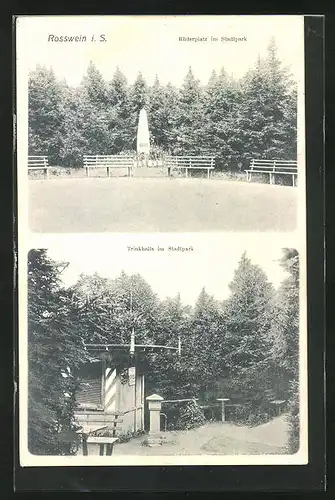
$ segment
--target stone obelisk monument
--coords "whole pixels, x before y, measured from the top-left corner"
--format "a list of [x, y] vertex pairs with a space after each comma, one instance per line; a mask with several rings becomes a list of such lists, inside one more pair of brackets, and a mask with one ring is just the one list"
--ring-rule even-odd
[[148, 122], [147, 113], [144, 107], [140, 112], [139, 117], [137, 133], [137, 150], [138, 164], [140, 165], [147, 166], [148, 162], [148, 158], [150, 149], [150, 144]]

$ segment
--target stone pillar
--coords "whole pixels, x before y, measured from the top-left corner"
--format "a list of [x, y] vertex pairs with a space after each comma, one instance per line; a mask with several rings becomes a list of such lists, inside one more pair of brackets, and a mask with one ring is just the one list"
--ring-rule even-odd
[[217, 401], [221, 401], [222, 408], [221, 417], [222, 422], [225, 422], [226, 418], [225, 417], [225, 402], [231, 400], [228, 398], [217, 398]]
[[145, 398], [148, 402], [150, 418], [150, 425], [149, 436], [147, 442], [148, 446], [152, 447], [154, 446], [158, 446], [162, 445], [163, 439], [161, 435], [160, 422], [160, 414], [163, 398], [157, 394], [153, 394]]

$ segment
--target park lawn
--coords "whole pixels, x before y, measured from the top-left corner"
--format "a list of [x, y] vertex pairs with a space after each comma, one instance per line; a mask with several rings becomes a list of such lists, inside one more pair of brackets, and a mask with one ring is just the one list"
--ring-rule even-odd
[[105, 178], [57, 179], [29, 180], [29, 221], [31, 230], [37, 232], [158, 232], [235, 231], [263, 231], [274, 232], [295, 230], [297, 223], [297, 189], [292, 187], [253, 183], [207, 179], [184, 179], [162, 178], [151, 179], [137, 178]]
[[265, 424], [255, 427], [238, 426], [231, 423], [209, 423], [201, 427], [187, 431], [170, 431], [162, 433], [165, 437], [165, 443], [161, 446], [151, 448], [143, 445], [144, 437], [135, 438], [126, 443], [115, 444], [113, 455], [140, 455], [144, 456], [161, 455], [253, 455], [268, 454], [268, 455], [288, 453], [287, 449], [288, 435], [288, 427], [286, 416], [280, 416]]

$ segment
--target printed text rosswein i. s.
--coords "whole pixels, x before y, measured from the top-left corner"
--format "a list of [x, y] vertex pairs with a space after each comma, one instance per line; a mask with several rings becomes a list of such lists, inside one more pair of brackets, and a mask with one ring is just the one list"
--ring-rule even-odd
[[161, 252], [165, 251], [172, 252], [193, 252], [194, 250], [193, 246], [184, 247], [182, 246], [159, 246], [159, 245], [155, 247], [149, 245], [147, 246], [140, 245], [138, 246], [127, 246], [127, 250], [129, 251], [142, 252], [156, 252], [154, 251]]

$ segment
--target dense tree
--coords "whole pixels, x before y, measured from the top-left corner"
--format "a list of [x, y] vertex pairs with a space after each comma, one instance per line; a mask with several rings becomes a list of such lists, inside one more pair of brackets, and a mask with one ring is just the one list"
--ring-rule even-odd
[[204, 110], [204, 121], [203, 126], [204, 140], [209, 154], [214, 152], [219, 164], [224, 167], [236, 168], [240, 153], [240, 146], [239, 131], [237, 127], [237, 119], [241, 102], [241, 91], [237, 82], [227, 75], [223, 67], [218, 75], [213, 71], [206, 89], [206, 96]]
[[290, 414], [290, 452], [295, 453], [299, 447], [299, 341], [299, 274], [299, 255], [296, 249], [284, 248], [280, 264], [287, 273], [287, 277], [282, 283], [278, 291], [277, 296], [276, 310], [277, 314], [272, 328], [274, 337], [274, 357], [276, 360], [281, 379], [283, 380], [281, 397], [288, 402]]
[[79, 336], [75, 336], [69, 313], [69, 296], [60, 286], [60, 274], [64, 264], [54, 262], [48, 258], [45, 250], [33, 250], [29, 252], [28, 263], [28, 438], [29, 451], [34, 454], [70, 454], [72, 450], [68, 444], [62, 442], [59, 437], [60, 431], [76, 429], [73, 413], [75, 404], [75, 394], [77, 383], [72, 370], [85, 360], [85, 353]]
[[134, 83], [131, 88], [130, 93], [130, 97], [131, 101], [132, 111], [137, 118], [139, 113], [142, 108], [146, 108], [148, 104], [148, 86], [141, 72], [139, 72], [136, 78]]
[[108, 103], [108, 91], [106, 83], [101, 73], [96, 67], [92, 61], [91, 61], [84, 76], [81, 84], [83, 92], [83, 98], [87, 100], [99, 111], [104, 112]]
[[[241, 417], [255, 423], [269, 417], [269, 403], [274, 399], [287, 399], [289, 403], [291, 434], [290, 451], [297, 451], [299, 436], [299, 257], [295, 249], [285, 249], [280, 264], [288, 274], [276, 293], [262, 269], [252, 263], [245, 253], [241, 257], [230, 285], [230, 296], [220, 304], [203, 288], [194, 306], [185, 306], [179, 296], [160, 300], [145, 280], [139, 274], [129, 275], [123, 272], [114, 279], [103, 278], [97, 274], [80, 276], [75, 284], [66, 290], [61, 287], [61, 273], [66, 264], [53, 262], [44, 250], [30, 251], [28, 263], [28, 287], [29, 425], [29, 448], [32, 453], [47, 454], [71, 454], [70, 446], [61, 441], [59, 431], [76, 430], [73, 414], [78, 384], [73, 371], [88, 358], [82, 342], [129, 344], [132, 327], [135, 331], [136, 342], [176, 347], [180, 338], [182, 346], [181, 356], [174, 350], [156, 350], [138, 357], [146, 374], [146, 387], [148, 392], [157, 392], [167, 399], [198, 398], [201, 403], [212, 403], [219, 397], [227, 397], [243, 404]], [[114, 362], [123, 366], [129, 362], [129, 349], [111, 353]], [[169, 422], [178, 423], [179, 407], [170, 407]], [[184, 415], [198, 416], [199, 409], [184, 408]]]
[[239, 112], [236, 124], [239, 130], [243, 146], [241, 157], [244, 163], [249, 161], [251, 157], [267, 159], [296, 159], [296, 97], [292, 83], [286, 70], [281, 67], [281, 63], [277, 56], [275, 44], [272, 40], [268, 48], [268, 54], [265, 60], [258, 58], [256, 67], [247, 74], [243, 81], [243, 100]]
[[29, 154], [48, 154], [51, 164], [65, 166], [81, 166], [83, 154], [113, 154], [134, 151], [136, 147], [136, 135], [139, 113], [143, 107], [147, 109], [151, 139], [157, 154], [214, 154], [218, 168], [234, 170], [248, 164], [251, 158], [296, 159], [297, 111], [297, 90], [286, 68], [282, 67], [274, 40], [270, 40], [267, 56], [263, 59], [259, 57], [255, 65], [239, 81], [235, 80], [222, 68], [220, 72], [213, 71], [207, 85], [202, 86], [190, 67], [180, 90], [169, 84], [163, 86], [157, 78], [150, 88], [140, 72], [131, 86], [118, 67], [108, 83], [91, 61], [79, 88], [70, 88], [63, 82], [59, 82], [51, 70], [38, 67], [29, 76]]
[[[64, 105], [66, 109], [66, 114], [64, 120], [64, 127], [66, 132], [63, 137], [63, 142], [59, 151], [59, 156], [61, 159], [61, 165], [65, 167], [75, 167], [75, 168], [83, 166], [83, 156], [90, 148], [89, 142], [90, 142], [89, 130], [87, 128], [86, 116], [83, 108], [84, 104], [82, 100], [82, 94], [81, 89], [69, 87], [64, 99]], [[92, 110], [92, 106], [88, 109]]]
[[131, 145], [133, 138], [131, 129], [132, 117], [131, 105], [127, 80], [119, 68], [117, 68], [109, 85], [108, 92], [108, 106], [107, 110], [108, 118], [108, 130], [110, 150], [114, 155], [125, 150], [131, 149]]
[[157, 146], [166, 146], [167, 143], [166, 138], [166, 130], [167, 126], [166, 113], [166, 98], [164, 90], [164, 87], [162, 87], [157, 76], [153, 85], [150, 89], [149, 119], [150, 125], [150, 132], [151, 138]]
[[131, 137], [130, 148], [134, 150], [136, 149], [136, 137], [139, 115], [140, 111], [144, 108], [148, 111], [149, 99], [149, 89], [146, 81], [143, 76], [141, 72], [139, 72], [136, 78], [134, 84], [130, 88], [130, 98], [131, 120]]
[[272, 338], [270, 334], [272, 317], [272, 303], [274, 291], [265, 274], [259, 266], [253, 264], [244, 252], [234, 274], [234, 278], [230, 284], [231, 294], [225, 304], [225, 322], [226, 330], [224, 359], [230, 374], [231, 391], [242, 398], [246, 404], [250, 406], [252, 411], [260, 411], [265, 403], [269, 404], [269, 398], [273, 397], [272, 372]]
[[178, 135], [177, 121], [178, 109], [180, 105], [179, 101], [179, 97], [178, 90], [169, 82], [164, 89], [164, 107], [162, 113], [162, 120], [164, 135], [163, 133], [161, 138], [162, 142], [162, 145], [166, 151], [170, 154], [175, 154], [178, 150], [178, 143], [177, 139]]
[[182, 357], [179, 357], [177, 351], [173, 350], [171, 351], [165, 350], [159, 351], [150, 357], [150, 363], [148, 372], [146, 385], [149, 392], [157, 392], [167, 399], [184, 398], [190, 395], [190, 377], [187, 368], [187, 364], [189, 349], [189, 338], [190, 334], [189, 323], [191, 311], [189, 307], [183, 305], [179, 296], [167, 299], [161, 302], [158, 313], [159, 317], [156, 326], [155, 335], [154, 339], [156, 344], [167, 346], [177, 347], [180, 338], [182, 349]]
[[221, 347], [224, 342], [224, 331], [221, 323], [220, 312], [218, 305], [212, 296], [203, 288], [196, 302], [190, 326], [191, 332], [189, 339], [189, 345], [188, 368], [196, 385], [195, 387], [201, 399], [206, 401], [212, 398], [215, 391], [216, 382], [221, 370], [222, 361], [221, 354]]
[[201, 151], [203, 134], [202, 136], [203, 113], [203, 90], [198, 79], [194, 75], [192, 69], [190, 67], [180, 90], [179, 97], [179, 104], [176, 116], [177, 138], [176, 137], [177, 142], [175, 148], [176, 153], [181, 154], [199, 154]]
[[59, 154], [62, 147], [66, 133], [65, 125], [66, 109], [64, 105], [64, 98], [66, 95], [66, 87], [60, 82], [56, 78], [53, 70], [45, 67], [37, 66], [36, 70], [30, 73], [28, 85], [28, 100], [29, 112], [28, 116], [29, 136], [29, 144], [28, 146], [30, 155], [49, 155], [51, 164], [58, 165], [61, 159]]
[[71, 288], [73, 313], [82, 333], [83, 338], [90, 342], [106, 342], [129, 343], [132, 326], [136, 328], [136, 341], [151, 341], [154, 335], [156, 318], [156, 311], [158, 307], [158, 300], [151, 288], [140, 275], [129, 276], [123, 272], [119, 277], [113, 280], [102, 278], [96, 274], [92, 276], [82, 275], [76, 284]]
[[106, 83], [101, 74], [91, 61], [78, 91], [78, 98], [77, 115], [78, 119], [77, 126], [81, 131], [84, 142], [86, 146], [84, 154], [108, 154], [110, 151], [110, 143], [108, 125], [109, 125], [108, 100], [108, 91]]

